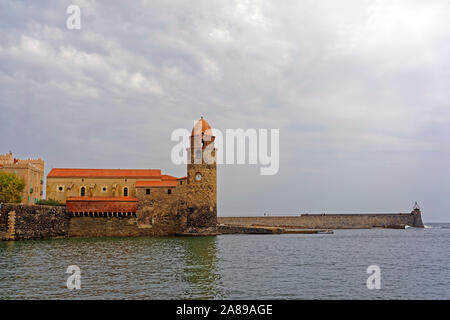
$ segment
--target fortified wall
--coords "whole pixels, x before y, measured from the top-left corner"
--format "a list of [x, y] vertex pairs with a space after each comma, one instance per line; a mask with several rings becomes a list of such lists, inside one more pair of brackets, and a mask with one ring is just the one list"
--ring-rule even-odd
[[18, 204], [3, 204], [0, 209], [0, 240], [22, 240], [67, 237], [104, 237], [125, 236], [129, 237], [136, 236], [151, 236], [155, 235], [152, 228], [140, 228], [138, 224], [138, 220], [135, 213], [129, 212], [116, 212], [108, 214], [97, 212], [81, 212], [76, 215], [72, 213], [64, 206], [57, 207], [36, 205], [30, 206]]
[[124, 216], [102, 217], [104, 216], [90, 217], [73, 217], [70, 222], [70, 227], [67, 236], [72, 237], [127, 237], [150, 236], [154, 236], [152, 229], [144, 228], [139, 228], [136, 216], [128, 216], [122, 215]]
[[299, 216], [275, 216], [253, 217], [218, 217], [218, 223], [226, 225], [249, 226], [258, 226], [277, 227], [293, 229], [356, 229], [379, 228], [404, 228], [407, 226], [422, 228], [424, 227], [421, 217], [421, 213], [419, 209], [415, 209], [410, 213], [374, 214], [306, 214]]
[[68, 235], [70, 220], [70, 216], [65, 207], [40, 206], [36, 205], [30, 206], [19, 204], [3, 204], [0, 209], [0, 238], [3, 240], [21, 240], [47, 238], [64, 237]]
[[2, 233], [6, 233], [8, 226], [8, 216], [7, 212], [3, 212], [0, 207], [0, 236]]
[[[150, 236], [163, 236], [186, 235], [188, 216], [188, 210], [163, 211], [164, 207], [157, 206], [158, 202], [153, 204], [159, 209], [143, 215], [132, 206], [136, 203], [131, 201], [119, 200], [115, 202], [108, 201], [109, 212], [104, 211], [104, 205], [97, 203], [87, 203], [81, 202], [76, 208], [80, 209], [84, 206], [89, 207], [89, 211], [71, 211], [73, 203], [69, 203], [68, 207], [62, 206], [57, 207], [36, 205], [30, 206], [19, 204], [3, 204], [0, 209], [0, 240], [22, 240], [67, 237], [127, 237]], [[199, 229], [199, 233], [192, 233], [192, 228], [189, 228], [190, 235], [216, 235], [215, 228], [209, 233], [204, 232], [204, 228]], [[164, 198], [162, 188], [160, 198]], [[143, 204], [146, 209], [150, 208]], [[157, 192], [153, 192], [156, 197]]]

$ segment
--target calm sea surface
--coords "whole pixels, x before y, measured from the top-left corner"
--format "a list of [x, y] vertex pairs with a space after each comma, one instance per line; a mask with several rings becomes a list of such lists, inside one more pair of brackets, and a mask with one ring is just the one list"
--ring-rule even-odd
[[[0, 242], [0, 299], [342, 299], [450, 299], [450, 224], [428, 224], [432, 228], [399, 230], [338, 230], [332, 235], [228, 235], [213, 237], [181, 238], [111, 238], [65, 239], [15, 242]], [[368, 290], [366, 286], [367, 275], [366, 271], [369, 264], [381, 267], [381, 290]], [[67, 275], [66, 270], [69, 265], [78, 265], [81, 269], [81, 289], [70, 291], [66, 286]]]

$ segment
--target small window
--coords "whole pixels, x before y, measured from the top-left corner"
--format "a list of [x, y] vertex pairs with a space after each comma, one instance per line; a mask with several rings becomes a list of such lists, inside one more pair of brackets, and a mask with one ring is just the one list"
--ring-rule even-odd
[[85, 187], [82, 187], [80, 193], [80, 194], [83, 198], [85, 195]]
[[64, 187], [62, 186], [58, 186], [57, 190], [60, 192], [63, 192], [64, 191]]
[[182, 185], [183, 181], [181, 179], [180, 181], [180, 185]]
[[171, 194], [172, 192], [172, 190], [170, 189], [168, 189], [168, 194]]
[[146, 190], [146, 195], [149, 195], [150, 194], [150, 190], [148, 187]]
[[127, 197], [128, 195], [128, 189], [126, 186], [123, 190], [123, 196]]
[[201, 159], [201, 150], [196, 150], [196, 156], [195, 154], [196, 159]]
[[102, 192], [106, 192], [107, 191], [107, 187], [102, 187]]

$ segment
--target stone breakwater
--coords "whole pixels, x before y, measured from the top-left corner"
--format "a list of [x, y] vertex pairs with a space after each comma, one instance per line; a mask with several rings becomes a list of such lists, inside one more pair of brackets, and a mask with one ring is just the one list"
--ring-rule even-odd
[[308, 214], [297, 216], [275, 216], [253, 217], [218, 217], [218, 223], [229, 226], [256, 227], [272, 227], [290, 229], [357, 229], [380, 228], [386, 228], [403, 229], [407, 226], [422, 228], [424, 227], [421, 217], [421, 211], [417, 209], [409, 213], [375, 214]]

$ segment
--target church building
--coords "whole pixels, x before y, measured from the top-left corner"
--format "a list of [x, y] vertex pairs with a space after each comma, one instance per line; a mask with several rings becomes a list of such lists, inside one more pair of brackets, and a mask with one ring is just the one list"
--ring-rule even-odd
[[211, 126], [202, 117], [195, 125], [192, 131], [188, 152], [187, 175], [183, 177], [176, 177], [162, 173], [161, 169], [90, 169], [54, 168], [48, 174], [46, 191], [47, 199], [53, 199], [65, 204], [74, 219], [81, 218], [136, 217], [140, 229], [145, 230], [145, 234], [157, 235], [191, 233], [215, 233], [217, 221], [217, 197], [216, 152]]

